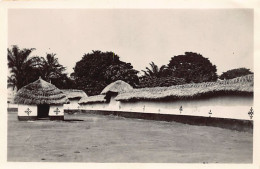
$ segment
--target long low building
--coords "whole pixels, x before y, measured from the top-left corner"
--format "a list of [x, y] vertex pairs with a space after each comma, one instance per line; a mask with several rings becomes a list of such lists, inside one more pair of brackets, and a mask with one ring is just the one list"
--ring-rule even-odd
[[69, 100], [69, 103], [68, 104], [64, 104], [64, 109], [67, 110], [74, 110], [79, 109], [79, 104], [78, 104], [80, 99], [84, 97], [88, 97], [86, 93], [82, 90], [72, 89], [63, 89], [62, 91], [66, 96]]
[[114, 99], [120, 93], [133, 90], [133, 87], [127, 83], [121, 80], [116, 80], [118, 81], [113, 82], [103, 89], [100, 95], [98, 95], [87, 97], [82, 98], [79, 102], [80, 105], [82, 110], [117, 110], [117, 105], [120, 103]]
[[[133, 89], [129, 88], [126, 90], [118, 92], [116, 96], [114, 96], [116, 92], [113, 92], [113, 95], [108, 95], [109, 91], [100, 96], [92, 96], [93, 98], [91, 102], [80, 101], [81, 109], [84, 110], [91, 110], [114, 111], [143, 113], [162, 114], [174, 115], [197, 116], [207, 117], [226, 118], [233, 119], [252, 120], [253, 116], [253, 97], [254, 79], [252, 74], [245, 76], [229, 80], [222, 81], [180, 85], [168, 87], [159, 87], [151, 88]], [[102, 102], [97, 100], [102, 96], [104, 100]]]

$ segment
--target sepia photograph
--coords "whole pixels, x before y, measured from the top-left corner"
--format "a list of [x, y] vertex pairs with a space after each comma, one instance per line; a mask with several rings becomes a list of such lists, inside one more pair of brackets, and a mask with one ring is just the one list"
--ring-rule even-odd
[[254, 123], [255, 118], [254, 93], [254, 10], [249, 8], [205, 9], [132, 9], [95, 9], [91, 8], [87, 9], [9, 8], [7, 14], [7, 72], [7, 162], [59, 162], [106, 163], [181, 163], [214, 164], [218, 163], [235, 164], [253, 164], [253, 155]]

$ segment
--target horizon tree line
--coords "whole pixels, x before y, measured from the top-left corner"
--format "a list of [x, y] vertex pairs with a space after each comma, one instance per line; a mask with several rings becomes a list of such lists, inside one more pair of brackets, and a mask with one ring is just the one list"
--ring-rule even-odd
[[144, 75], [138, 76], [139, 71], [135, 70], [131, 64], [120, 60], [119, 56], [113, 52], [103, 52], [98, 50], [94, 50], [90, 53], [85, 53], [80, 61], [76, 62], [73, 73], [71, 73], [69, 77], [65, 72], [66, 68], [60, 64], [55, 53], [46, 53], [46, 57], [38, 56], [30, 57], [30, 54], [36, 49], [32, 48], [28, 48], [20, 49], [17, 45], [13, 45], [10, 49], [7, 49], [8, 67], [10, 71], [10, 75], [8, 77], [8, 87], [12, 87], [18, 90], [22, 87], [36, 80], [41, 76], [44, 80], [52, 83], [57, 87], [63, 89], [79, 89], [84, 91], [89, 95], [95, 95], [100, 93], [104, 87], [117, 80], [124, 80], [135, 88], [154, 87], [160, 86], [161, 87], [190, 83], [213, 82], [218, 80], [218, 78], [222, 80], [229, 79], [253, 73], [248, 68], [242, 68], [232, 69], [222, 73], [219, 77], [217, 74], [217, 67], [211, 63], [209, 59], [202, 56], [201, 54], [192, 52], [186, 52], [182, 55], [173, 56], [167, 65], [163, 65], [159, 68], [153, 61], [142, 71]]

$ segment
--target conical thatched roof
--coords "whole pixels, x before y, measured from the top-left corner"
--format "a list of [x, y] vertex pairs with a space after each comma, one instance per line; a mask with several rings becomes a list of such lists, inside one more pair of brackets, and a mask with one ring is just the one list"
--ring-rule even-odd
[[110, 84], [106, 87], [105, 87], [101, 93], [101, 94], [105, 94], [109, 92], [113, 92], [118, 93], [128, 91], [133, 89], [133, 87], [127, 83], [121, 80], [118, 80]]
[[57, 88], [53, 85], [39, 78], [39, 79], [34, 82], [27, 85], [20, 89], [17, 93], [14, 99], [14, 102], [18, 104], [30, 104], [30, 105], [34, 104], [38, 105], [39, 104], [61, 104], [68, 103], [69, 101], [65, 94], [59, 89]]
[[193, 84], [189, 84], [179, 85], [168, 87], [160, 87], [148, 88], [134, 89], [128, 92], [124, 92], [119, 94], [115, 99], [119, 101], [127, 101], [142, 100], [146, 100], [179, 99], [191, 99], [211, 96], [220, 95], [253, 95], [254, 83], [254, 79], [253, 75], [245, 75], [247, 76], [240, 77], [233, 79], [215, 82], [209, 82]]
[[87, 97], [87, 95], [83, 90], [71, 89], [63, 89], [62, 92], [66, 95], [68, 99], [80, 99], [84, 97]]

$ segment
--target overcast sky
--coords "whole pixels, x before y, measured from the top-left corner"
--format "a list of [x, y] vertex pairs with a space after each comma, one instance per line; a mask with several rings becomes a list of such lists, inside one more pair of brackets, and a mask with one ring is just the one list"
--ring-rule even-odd
[[183, 54], [187, 51], [196, 52], [201, 54], [217, 66], [218, 74], [234, 68], [244, 67], [249, 68], [253, 71], [253, 11], [249, 9], [212, 9], [208, 10], [174, 9], [39, 9], [9, 9], [8, 16], [8, 46], [17, 45], [21, 48], [37, 48], [31, 56], [37, 55], [46, 57], [46, 53], [56, 53], [60, 63], [67, 67], [67, 73], [71, 73], [77, 61], [81, 59], [84, 53], [88, 53], [93, 50], [112, 51], [119, 55], [122, 61], [130, 62], [136, 70], [143, 70], [151, 61], [160, 66], [164, 64], [168, 64], [172, 56]]

